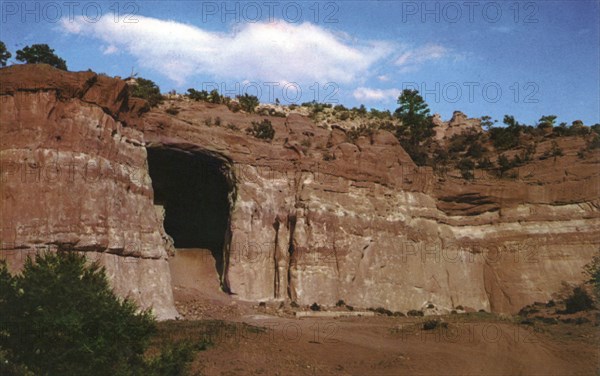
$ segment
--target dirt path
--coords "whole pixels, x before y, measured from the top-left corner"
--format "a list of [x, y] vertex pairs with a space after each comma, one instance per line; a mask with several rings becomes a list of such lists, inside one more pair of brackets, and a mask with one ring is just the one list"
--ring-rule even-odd
[[544, 334], [536, 333], [527, 326], [498, 322], [449, 323], [449, 327], [426, 331], [422, 330], [422, 324], [408, 318], [390, 318], [384, 317], [366, 318], [314, 319], [295, 319], [261, 315], [252, 315], [241, 318], [243, 322], [267, 328], [264, 332], [257, 333], [239, 325], [237, 332], [215, 337], [215, 346], [199, 355], [194, 364], [195, 369], [207, 375], [538, 375], [593, 375], [598, 365], [598, 350], [593, 344], [571, 340], [557, 341]]
[[212, 345], [207, 351], [199, 352], [191, 367], [192, 374], [215, 375], [540, 375], [595, 375], [600, 366], [598, 355], [598, 327], [591, 324], [581, 325], [547, 325], [535, 330], [530, 326], [512, 323], [493, 315], [450, 315], [442, 318], [449, 326], [423, 331], [423, 320], [431, 318], [390, 317], [384, 316], [328, 319], [322, 318], [295, 319], [290, 307], [271, 302], [264, 307], [235, 300], [220, 290], [212, 256], [209, 251], [179, 250], [178, 256], [170, 261], [178, 310], [188, 320], [224, 320], [229, 323], [228, 329], [211, 336]]

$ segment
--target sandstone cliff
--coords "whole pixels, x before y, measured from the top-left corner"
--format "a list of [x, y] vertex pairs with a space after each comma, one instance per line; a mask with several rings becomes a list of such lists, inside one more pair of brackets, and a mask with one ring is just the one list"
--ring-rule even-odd
[[[317, 127], [309, 118], [297, 114], [270, 118], [276, 132], [273, 142], [251, 138], [242, 130], [266, 117], [232, 112], [225, 106], [181, 100], [171, 102], [138, 117], [139, 103], [129, 101], [122, 82], [88, 73], [64, 73], [46, 67], [20, 66], [0, 70], [2, 89], [1, 139], [2, 183], [2, 239], [4, 251], [18, 258], [18, 249], [46, 245], [90, 252], [104, 260], [119, 292], [133, 295], [139, 302], [160, 310], [162, 318], [174, 316], [166, 256], [166, 234], [152, 204], [168, 205], [177, 171], [183, 171], [182, 181], [212, 194], [200, 180], [221, 179], [220, 187], [226, 190], [222, 204], [207, 207], [206, 217], [224, 211], [223, 234], [206, 224], [205, 230], [218, 238], [222, 285], [241, 300], [291, 299], [303, 304], [318, 303], [331, 306], [341, 299], [351, 305], [405, 311], [433, 304], [440, 311], [460, 306], [499, 312], [514, 312], [530, 302], [550, 299], [566, 283], [579, 283], [583, 278], [582, 269], [600, 244], [598, 198], [599, 178], [598, 151], [581, 161], [575, 154], [583, 141], [571, 137], [561, 140], [565, 156], [536, 161], [522, 167], [517, 180], [502, 180], [479, 173], [472, 183], [451, 174], [440, 178], [428, 168], [417, 168], [392, 134], [383, 130], [349, 143], [345, 129]], [[74, 181], [65, 181], [66, 171], [52, 181], [33, 180], [32, 168], [54, 164], [75, 166]], [[160, 165], [150, 180], [147, 156]], [[84, 168], [91, 161], [99, 162], [92, 179]], [[164, 113], [167, 106], [179, 107], [176, 116]], [[183, 184], [179, 196], [194, 192]], [[187, 226], [182, 216], [178, 227]], [[540, 145], [539, 154], [550, 145]]]
[[161, 224], [153, 213], [151, 180], [148, 175], [143, 133], [124, 125], [122, 121], [136, 112], [132, 107], [140, 102], [128, 101], [126, 87], [123, 82], [89, 72], [68, 73], [43, 65], [24, 65], [0, 69], [1, 99], [0, 122], [0, 161], [2, 168], [1, 184], [0, 235], [2, 252], [12, 269], [19, 269], [28, 253], [43, 250], [66, 249], [86, 252], [90, 258], [99, 260], [105, 267], [118, 294], [130, 297], [145, 307], [153, 307], [159, 319], [176, 317]]

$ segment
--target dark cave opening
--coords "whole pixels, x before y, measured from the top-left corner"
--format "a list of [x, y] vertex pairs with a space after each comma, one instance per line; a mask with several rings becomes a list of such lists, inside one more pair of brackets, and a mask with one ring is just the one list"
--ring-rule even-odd
[[147, 148], [148, 156], [149, 172], [154, 192], [154, 204], [163, 206], [165, 211], [164, 226], [166, 233], [173, 238], [175, 249], [209, 249], [214, 258], [220, 280], [223, 276], [224, 260], [223, 251], [226, 239], [229, 222], [230, 207], [228, 196], [230, 185], [227, 179], [225, 161], [209, 155], [178, 150], [160, 148]]

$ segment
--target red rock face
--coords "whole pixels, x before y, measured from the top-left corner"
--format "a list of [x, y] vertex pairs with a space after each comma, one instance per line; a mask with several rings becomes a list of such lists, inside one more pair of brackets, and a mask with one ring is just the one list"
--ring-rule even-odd
[[[153, 207], [153, 194], [169, 185], [154, 176], [154, 193], [148, 172], [146, 150], [180, 152], [218, 165], [228, 186], [227, 228], [224, 234], [222, 283], [241, 300], [295, 299], [298, 303], [332, 305], [339, 300], [358, 307], [382, 307], [403, 312], [433, 303], [441, 312], [458, 306], [500, 312], [516, 312], [527, 303], [551, 299], [564, 283], [579, 283], [583, 280], [582, 266], [589, 261], [600, 242], [598, 235], [598, 155], [577, 161], [576, 153], [582, 140], [561, 139], [565, 157], [535, 161], [514, 180], [500, 180], [479, 174], [473, 183], [451, 175], [441, 179], [428, 168], [417, 168], [391, 133], [384, 131], [350, 142], [341, 128], [323, 129], [304, 116], [268, 117], [277, 133], [270, 143], [245, 134], [244, 129], [265, 116], [229, 112], [226, 106], [176, 100], [137, 118], [137, 108], [127, 98], [121, 81], [99, 78], [90, 85], [91, 73], [65, 73], [45, 67], [19, 66], [0, 70], [3, 94], [1, 121], [3, 177], [2, 240], [13, 249], [43, 244], [86, 251], [108, 262], [129, 260], [125, 268], [111, 269], [114, 283], [122, 294], [133, 293], [147, 306], [162, 307], [165, 317], [174, 314], [162, 224]], [[91, 161], [102, 161], [93, 181], [48, 183], [24, 180], [12, 164], [47, 164], [52, 160], [84, 166]], [[166, 105], [180, 107], [176, 117], [165, 113]], [[537, 152], [541, 154], [548, 145], [540, 145]], [[26, 85], [27, 90], [17, 90], [18, 84]]]
[[2, 93], [0, 120], [0, 161], [2, 168], [2, 187], [1, 230], [2, 250], [12, 268], [17, 268], [24, 262], [26, 250], [63, 249], [81, 251], [103, 262], [118, 293], [133, 298], [145, 307], [153, 306], [159, 318], [175, 317], [161, 223], [157, 219], [152, 202], [152, 189], [146, 166], [146, 153], [141, 132], [124, 126], [118, 116], [128, 107], [126, 87], [121, 81], [98, 76], [92, 73], [67, 73], [45, 66], [15, 66], [0, 70]]

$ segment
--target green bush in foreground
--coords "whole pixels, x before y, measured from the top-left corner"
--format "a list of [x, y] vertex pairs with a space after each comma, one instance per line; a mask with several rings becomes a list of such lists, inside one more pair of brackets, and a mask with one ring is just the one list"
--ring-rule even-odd
[[96, 263], [86, 267], [84, 256], [71, 252], [45, 253], [35, 259], [35, 263], [28, 258], [22, 275], [13, 277], [9, 275], [4, 264], [0, 268], [1, 284], [3, 288], [1, 306], [3, 328], [0, 338], [0, 346], [8, 351], [15, 362], [23, 365], [36, 374], [51, 375], [81, 374], [92, 375], [119, 375], [134, 374], [144, 367], [143, 355], [149, 339], [155, 331], [154, 319], [148, 311], [136, 313], [137, 308], [131, 301], [118, 299], [111, 290], [103, 269]]
[[0, 374], [29, 375], [165, 375], [182, 374], [188, 362], [193, 359], [194, 352], [206, 348], [203, 341], [200, 347], [187, 343], [172, 343], [162, 346], [159, 354], [149, 359], [144, 356], [152, 338], [157, 332], [156, 322], [149, 311], [139, 311], [132, 301], [117, 298], [109, 286], [104, 270], [96, 263], [87, 266], [85, 256], [73, 252], [44, 253], [33, 260], [27, 259], [22, 275], [13, 276], [9, 274], [5, 263], [0, 263], [0, 312], [2, 325], [0, 329]]
[[581, 287], [575, 287], [573, 292], [565, 301], [566, 308], [565, 311], [567, 313], [574, 313], [589, 310], [594, 308], [594, 304], [593, 300], [589, 295], [585, 289]]

